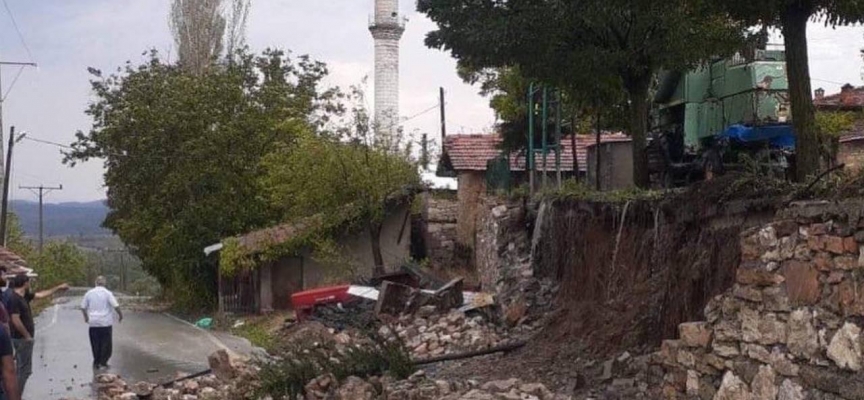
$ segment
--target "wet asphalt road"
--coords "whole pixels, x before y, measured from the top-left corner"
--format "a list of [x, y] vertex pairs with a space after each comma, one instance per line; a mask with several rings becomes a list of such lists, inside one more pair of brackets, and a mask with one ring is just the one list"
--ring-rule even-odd
[[[169, 380], [179, 372], [191, 373], [207, 369], [207, 356], [220, 348], [227, 348], [239, 354], [250, 354], [251, 348], [248, 341], [225, 334], [207, 332], [166, 314], [144, 312], [124, 311], [124, 322], [114, 325], [113, 336], [113, 353], [108, 371], [98, 371], [121, 375], [130, 385], [141, 380], [156, 381]], [[87, 398], [93, 396], [92, 383], [96, 374], [92, 368], [92, 356], [89, 343], [88, 328], [79, 309], [81, 297], [63, 297], [55, 300], [55, 304], [41, 313], [36, 320], [35, 348], [33, 358], [33, 374], [27, 383], [24, 400], [43, 400], [67, 397]], [[123, 298], [118, 296], [118, 300], [123, 306]]]

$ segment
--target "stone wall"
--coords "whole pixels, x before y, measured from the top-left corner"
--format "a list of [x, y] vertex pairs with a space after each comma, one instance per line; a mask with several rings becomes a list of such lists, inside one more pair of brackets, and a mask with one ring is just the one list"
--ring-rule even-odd
[[423, 196], [424, 205], [422, 210], [423, 232], [423, 238], [427, 256], [434, 268], [443, 268], [458, 267], [464, 262], [457, 257], [456, 249], [457, 235], [457, 219], [459, 208], [459, 204], [455, 197], [443, 194], [428, 193]]
[[861, 328], [864, 323], [864, 258], [861, 245], [864, 241], [864, 202], [843, 203], [800, 203], [778, 213], [776, 221], [741, 234], [741, 259], [733, 288], [709, 301], [704, 311], [705, 321], [683, 323], [679, 327], [679, 339], [664, 341], [655, 359], [666, 371], [662, 386], [664, 397], [670, 399], [815, 399], [864, 399], [864, 376], [860, 373], [862, 369]]
[[553, 279], [536, 277], [531, 259], [531, 236], [543, 233], [531, 229], [529, 207], [521, 200], [508, 200], [485, 196], [480, 203], [475, 251], [475, 263], [481, 284], [481, 290], [494, 294], [505, 323], [513, 326], [520, 324], [532, 324], [544, 315], [551, 307], [558, 288]]
[[484, 171], [463, 171], [458, 174], [458, 214], [457, 218], [458, 222], [457, 230], [458, 244], [468, 249], [474, 249], [476, 228], [478, 221], [478, 214], [481, 209], [480, 201], [482, 196], [486, 191]]

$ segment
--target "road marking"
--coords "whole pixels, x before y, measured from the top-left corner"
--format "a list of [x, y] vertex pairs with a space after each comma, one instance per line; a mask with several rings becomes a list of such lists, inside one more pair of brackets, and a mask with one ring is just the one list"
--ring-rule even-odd
[[163, 314], [173, 319], [191, 327], [204, 333], [210, 341], [216, 345], [219, 349], [224, 350], [232, 357], [239, 357], [236, 352], [235, 352], [229, 348], [221, 341], [208, 331], [197, 326], [187, 321], [177, 317], [169, 313], [165, 312]]

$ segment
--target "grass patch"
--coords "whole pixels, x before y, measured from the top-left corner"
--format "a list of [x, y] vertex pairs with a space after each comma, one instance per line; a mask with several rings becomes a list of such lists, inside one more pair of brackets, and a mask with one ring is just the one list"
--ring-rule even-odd
[[231, 333], [237, 336], [245, 338], [250, 341], [253, 345], [264, 349], [269, 352], [275, 348], [276, 340], [274, 336], [270, 333], [266, 327], [258, 324], [245, 324], [245, 325], [232, 329]]

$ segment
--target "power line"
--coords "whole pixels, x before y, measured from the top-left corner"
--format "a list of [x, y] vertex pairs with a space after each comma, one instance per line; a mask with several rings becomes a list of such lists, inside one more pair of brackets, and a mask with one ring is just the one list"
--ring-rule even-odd
[[5, 101], [8, 96], [20, 77], [24, 69], [24, 66], [21, 66], [18, 71], [9, 87], [6, 92], [2, 95], [2, 99], [0, 99], [0, 101]]
[[73, 147], [68, 145], [67, 145], [42, 139], [35, 138], [28, 135], [24, 137], [25, 140], [29, 140], [35, 142], [41, 143], [63, 148], [68, 149], [73, 149]]
[[25, 50], [26, 51], [31, 62], [33, 62], [34, 59], [31, 52], [29, 47], [26, 42], [23, 35], [11, 10], [6, 0], [2, 1], [11, 21], [13, 26], [16, 31], [19, 38]]

